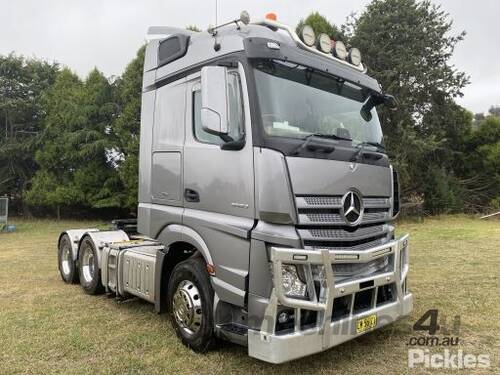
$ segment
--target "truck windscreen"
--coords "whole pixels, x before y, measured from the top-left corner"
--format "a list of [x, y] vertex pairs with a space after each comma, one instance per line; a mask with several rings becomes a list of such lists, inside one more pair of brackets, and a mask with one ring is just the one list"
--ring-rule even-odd
[[360, 112], [363, 105], [368, 99], [370, 92], [360, 87], [300, 65], [274, 61], [260, 61], [254, 65], [257, 92], [264, 131], [266, 136], [304, 139], [312, 134], [321, 135], [326, 135], [339, 139], [345, 139], [345, 143], [354, 147], [364, 144], [378, 145], [382, 143], [382, 133], [378, 116], [374, 107], [371, 111], [372, 117], [368, 122], [361, 116]]

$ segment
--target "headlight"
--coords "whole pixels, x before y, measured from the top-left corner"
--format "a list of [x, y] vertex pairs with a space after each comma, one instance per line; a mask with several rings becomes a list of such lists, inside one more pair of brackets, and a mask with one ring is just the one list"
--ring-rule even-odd
[[284, 264], [282, 267], [282, 278], [283, 284], [284, 294], [290, 297], [297, 297], [304, 298], [306, 294], [306, 284], [300, 279], [295, 265], [288, 265]]

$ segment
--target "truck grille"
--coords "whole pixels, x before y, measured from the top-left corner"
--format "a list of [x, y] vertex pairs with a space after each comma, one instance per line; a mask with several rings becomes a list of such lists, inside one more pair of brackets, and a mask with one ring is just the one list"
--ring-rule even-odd
[[355, 227], [349, 227], [341, 215], [342, 196], [295, 196], [299, 222], [297, 229], [306, 249], [353, 250], [363, 250], [386, 243], [390, 238], [394, 228], [386, 223], [391, 217], [391, 203], [389, 197], [363, 197], [364, 211], [361, 223]]
[[[342, 196], [296, 196], [296, 204], [298, 211], [299, 225], [346, 225], [341, 215]], [[387, 221], [391, 218], [391, 203], [389, 197], [363, 197], [364, 213], [361, 225]]]

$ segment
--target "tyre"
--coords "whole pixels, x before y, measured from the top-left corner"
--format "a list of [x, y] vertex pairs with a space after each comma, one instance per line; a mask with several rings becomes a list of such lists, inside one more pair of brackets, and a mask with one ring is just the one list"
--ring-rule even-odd
[[73, 259], [71, 241], [68, 235], [64, 234], [59, 242], [58, 249], [58, 266], [62, 280], [67, 283], [73, 284], [78, 282], [78, 274], [77, 270], [76, 263]]
[[171, 322], [177, 335], [183, 343], [183, 344], [197, 352], [204, 353], [214, 346], [215, 341], [213, 313], [213, 304], [214, 294], [206, 267], [205, 260], [201, 257], [193, 257], [180, 263], [175, 267], [170, 278], [168, 288], [168, 305]]
[[92, 295], [100, 294], [104, 292], [104, 287], [102, 286], [100, 270], [99, 270], [97, 253], [93, 242], [91, 238], [87, 236], [85, 236], [82, 241], [80, 246], [78, 260], [79, 277], [81, 286], [86, 293]]

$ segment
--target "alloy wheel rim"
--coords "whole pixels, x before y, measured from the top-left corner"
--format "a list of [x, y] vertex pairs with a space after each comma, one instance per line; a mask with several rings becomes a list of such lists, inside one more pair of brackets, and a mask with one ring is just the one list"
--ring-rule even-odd
[[92, 249], [88, 246], [83, 249], [82, 266], [82, 272], [85, 282], [90, 283], [94, 278], [94, 255]]
[[177, 323], [183, 331], [190, 335], [195, 334], [201, 328], [202, 318], [202, 303], [200, 294], [198, 289], [194, 284], [194, 283], [188, 280], [182, 280], [179, 284], [173, 298], [173, 313]]
[[70, 273], [70, 264], [71, 256], [69, 247], [66, 245], [64, 245], [61, 255], [61, 264], [64, 275], [69, 275]]

